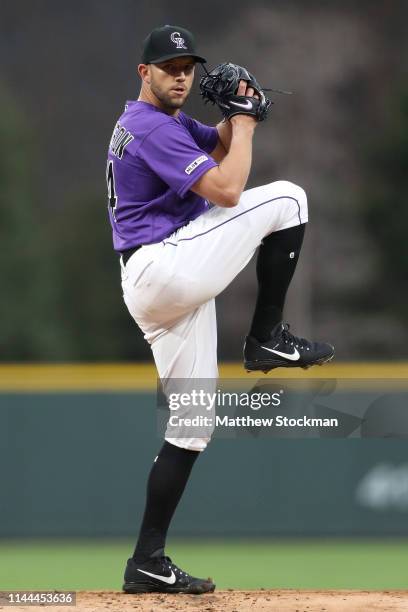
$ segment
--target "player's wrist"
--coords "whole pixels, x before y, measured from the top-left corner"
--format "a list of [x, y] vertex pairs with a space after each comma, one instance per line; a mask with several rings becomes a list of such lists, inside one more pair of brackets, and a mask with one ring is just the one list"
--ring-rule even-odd
[[246, 131], [250, 133], [253, 133], [257, 124], [257, 120], [253, 116], [242, 114], [237, 114], [230, 118], [229, 120], [231, 124], [233, 132], [240, 131]]

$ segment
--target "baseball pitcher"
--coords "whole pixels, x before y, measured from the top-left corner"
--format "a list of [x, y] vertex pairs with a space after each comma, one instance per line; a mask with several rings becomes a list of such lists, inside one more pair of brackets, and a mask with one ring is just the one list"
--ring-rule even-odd
[[[226, 288], [246, 265], [259, 247], [257, 266], [258, 293], [253, 316], [243, 349], [245, 370], [266, 372], [277, 367], [308, 367], [331, 360], [335, 351], [331, 345], [295, 336], [283, 320], [284, 300], [298, 261], [308, 215], [306, 194], [302, 188], [290, 182], [280, 180], [245, 190], [251, 166], [252, 142], [256, 128], [267, 118], [271, 103], [256, 79], [246, 68], [226, 62], [203, 74], [199, 85], [203, 99], [218, 105], [224, 118], [214, 127], [206, 126], [181, 111], [190, 93], [198, 63], [204, 67], [206, 60], [196, 53], [194, 36], [183, 27], [167, 25], [153, 30], [145, 39], [138, 71], [141, 81], [140, 95], [136, 101], [128, 101], [115, 126], [109, 146], [107, 168], [108, 206], [115, 250], [119, 255], [124, 300], [131, 315], [141, 329], [152, 350], [159, 377], [163, 380], [217, 379], [217, 337], [215, 297]], [[211, 433], [200, 438], [167, 436], [149, 474], [145, 511], [135, 551], [127, 563], [123, 588], [126, 593], [157, 592], [202, 594], [216, 589], [212, 580], [196, 578], [178, 568], [165, 553], [165, 542], [169, 525], [197, 457], [207, 447]]]

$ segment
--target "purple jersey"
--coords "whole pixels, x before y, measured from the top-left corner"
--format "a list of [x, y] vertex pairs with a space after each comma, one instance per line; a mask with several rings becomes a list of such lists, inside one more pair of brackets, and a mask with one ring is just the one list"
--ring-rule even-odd
[[190, 191], [190, 187], [206, 172], [217, 164], [209, 154], [215, 149], [218, 139], [217, 128], [204, 125], [181, 112], [176, 117], [172, 117], [151, 104], [140, 101], [130, 101], [116, 124], [109, 147], [107, 174], [109, 205], [109, 215], [113, 231], [114, 250], [121, 252], [139, 245], [159, 242], [207, 210], [208, 204], [205, 199]]

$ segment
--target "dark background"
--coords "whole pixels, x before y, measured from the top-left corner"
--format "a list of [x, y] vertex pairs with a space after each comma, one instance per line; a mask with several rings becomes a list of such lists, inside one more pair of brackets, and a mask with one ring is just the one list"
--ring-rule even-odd
[[[150, 351], [122, 302], [118, 259], [112, 251], [105, 181], [106, 151], [113, 127], [126, 99], [137, 99], [139, 88], [137, 69], [141, 41], [152, 28], [167, 23], [185, 26], [195, 33], [199, 49], [211, 65], [227, 60], [247, 65], [265, 86], [294, 90], [294, 96], [277, 96], [270, 118], [256, 133], [253, 167], [248, 187], [286, 178], [303, 186], [309, 195], [310, 221], [300, 263], [289, 296], [286, 316], [296, 333], [335, 343], [338, 359], [403, 359], [407, 353], [407, 168], [408, 164], [407, 3], [402, 1], [252, 1], [191, 3], [183, 0], [150, 2], [91, 0], [69, 3], [52, 0], [2, 0], [0, 7], [0, 134], [1, 280], [0, 325], [1, 360], [10, 361], [149, 360]], [[254, 261], [218, 299], [219, 357], [239, 360], [255, 297]], [[217, 110], [203, 106], [196, 89], [185, 110], [200, 120], [213, 124], [219, 121]]]

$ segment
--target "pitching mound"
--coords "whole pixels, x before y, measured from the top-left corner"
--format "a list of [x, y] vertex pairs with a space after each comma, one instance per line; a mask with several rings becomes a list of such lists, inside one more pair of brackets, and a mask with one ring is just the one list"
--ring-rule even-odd
[[[58, 612], [95, 612], [101, 610], [113, 612], [139, 611], [146, 612], [250, 612], [262, 611], [285, 612], [365, 612], [369, 610], [378, 611], [408, 611], [408, 591], [388, 591], [384, 592], [362, 591], [317, 591], [269, 590], [248, 591], [226, 590], [200, 596], [188, 595], [168, 595], [156, 594], [128, 595], [115, 591], [93, 591], [77, 592], [77, 607], [57, 606]], [[33, 607], [12, 607], [15, 611], [32, 610]]]

